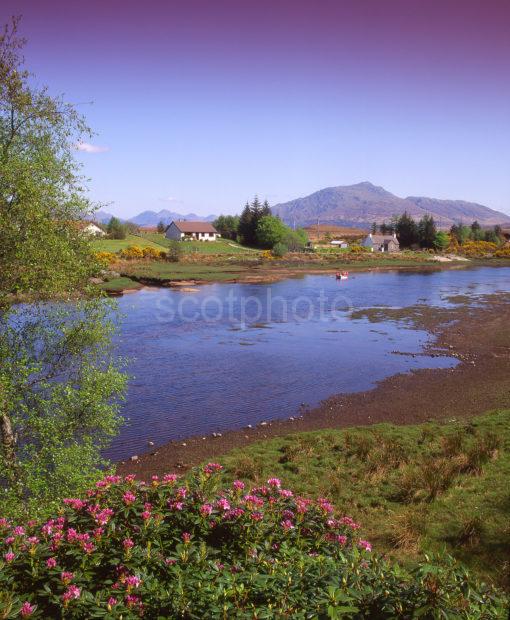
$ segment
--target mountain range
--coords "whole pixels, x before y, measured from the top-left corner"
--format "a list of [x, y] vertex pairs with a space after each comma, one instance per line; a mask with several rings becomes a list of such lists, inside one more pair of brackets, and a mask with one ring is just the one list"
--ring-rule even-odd
[[[202, 216], [192, 213], [182, 214], [164, 209], [158, 212], [148, 210], [144, 211], [133, 217], [127, 220], [120, 218], [121, 220], [133, 223], [139, 226], [150, 227], [157, 226], [160, 221], [167, 225], [176, 220], [207, 221], [213, 221], [217, 217], [214, 215]], [[94, 213], [94, 218], [97, 222], [106, 224], [113, 216], [113, 214], [101, 210]]]
[[331, 187], [320, 190], [308, 196], [272, 206], [272, 212], [290, 225], [303, 226], [316, 224], [318, 219], [321, 224], [331, 224], [343, 226], [367, 228], [374, 222], [380, 223], [384, 221], [389, 222], [392, 216], [402, 214], [405, 210], [416, 219], [420, 219], [423, 215], [428, 214], [433, 216], [438, 226], [445, 228], [458, 223], [470, 224], [476, 220], [483, 226], [504, 225], [510, 224], [510, 216], [479, 204], [460, 200], [445, 200], [423, 197], [413, 197], [401, 198], [369, 182], [363, 182], [354, 185]]
[[[306, 226], [318, 223], [352, 227], [368, 228], [373, 223], [389, 222], [393, 216], [400, 215], [406, 211], [417, 220], [426, 214], [432, 215], [439, 227], [448, 228], [453, 224], [461, 223], [470, 224], [476, 220], [483, 226], [510, 225], [510, 216], [476, 203], [459, 200], [446, 200], [412, 196], [401, 198], [369, 182], [362, 182], [355, 185], [331, 187], [320, 190], [310, 195], [272, 206], [272, 212], [289, 225]], [[148, 210], [126, 220], [139, 226], [154, 227], [161, 221], [168, 224], [175, 220], [214, 221], [215, 215], [202, 216], [192, 213], [182, 214], [164, 209], [159, 212]], [[107, 223], [113, 215], [104, 211], [98, 211], [94, 216], [98, 222]]]

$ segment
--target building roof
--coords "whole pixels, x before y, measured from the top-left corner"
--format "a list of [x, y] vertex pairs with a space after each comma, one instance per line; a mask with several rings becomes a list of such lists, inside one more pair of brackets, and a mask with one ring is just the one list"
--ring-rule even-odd
[[369, 236], [374, 244], [382, 244], [387, 243], [391, 241], [397, 244], [398, 244], [398, 240], [397, 239], [394, 235], [383, 235], [371, 234]]
[[172, 222], [178, 229], [181, 232], [185, 234], [188, 233], [214, 233], [219, 234], [218, 232], [210, 222], [190, 221], [185, 221], [177, 220]]

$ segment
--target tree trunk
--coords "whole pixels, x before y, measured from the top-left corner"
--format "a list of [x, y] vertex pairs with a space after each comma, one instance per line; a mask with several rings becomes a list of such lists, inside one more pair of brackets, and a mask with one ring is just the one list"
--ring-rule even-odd
[[17, 484], [16, 445], [16, 438], [12, 426], [11, 420], [8, 414], [7, 407], [7, 400], [4, 386], [0, 383], [0, 433], [1, 437], [2, 453], [5, 469], [5, 475], [11, 484]]

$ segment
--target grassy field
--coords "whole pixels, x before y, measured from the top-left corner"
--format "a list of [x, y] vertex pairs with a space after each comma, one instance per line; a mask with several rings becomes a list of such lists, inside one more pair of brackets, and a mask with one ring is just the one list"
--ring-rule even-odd
[[134, 245], [141, 247], [153, 247], [160, 250], [164, 250], [167, 248], [149, 239], [136, 235], [128, 235], [125, 239], [121, 240], [109, 239], [98, 239], [93, 241], [92, 244], [95, 251], [105, 251], [114, 253]]
[[388, 553], [411, 565], [422, 552], [446, 551], [458, 558], [480, 576], [493, 580], [500, 585], [510, 588], [510, 410], [487, 413], [470, 421], [407, 426], [379, 425], [341, 430], [330, 430], [298, 434], [270, 440], [234, 451], [221, 459], [228, 479], [240, 478], [250, 483], [260, 483], [272, 476], [281, 477], [283, 484], [304, 495], [312, 496], [323, 495], [333, 500], [342, 513], [352, 516], [361, 523], [363, 536], [372, 541], [378, 551]]
[[125, 290], [136, 290], [141, 289], [143, 285], [127, 277], [120, 277], [118, 278], [114, 278], [101, 284], [100, 287], [104, 291], [112, 293], [117, 292], [121, 292]]
[[[255, 253], [259, 253], [259, 250], [244, 247], [234, 241], [224, 240], [220, 240], [213, 242], [202, 242], [198, 241], [190, 242], [180, 242], [183, 253], [188, 254], [198, 253], [203, 254], [232, 254]], [[169, 247], [171, 241], [162, 234], [158, 233], [144, 233], [143, 237], [147, 240], [165, 247]]]
[[210, 265], [201, 263], [174, 263], [162, 261], [151, 261], [153, 262], [127, 264], [123, 267], [122, 272], [124, 276], [152, 280], [156, 282], [187, 280], [220, 281], [231, 280], [249, 272], [250, 266], [217, 264]]

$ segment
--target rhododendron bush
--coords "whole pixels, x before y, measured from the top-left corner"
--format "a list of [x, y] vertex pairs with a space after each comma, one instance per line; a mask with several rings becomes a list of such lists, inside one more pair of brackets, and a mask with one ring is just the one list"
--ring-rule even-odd
[[473, 588], [464, 573], [450, 560], [448, 565], [423, 565], [411, 574], [377, 556], [353, 519], [337, 513], [326, 498], [313, 500], [297, 497], [273, 477], [266, 485], [248, 490], [242, 481], [234, 481], [230, 488], [217, 490], [219, 465], [209, 464], [183, 480], [172, 474], [144, 483], [129, 477], [107, 476], [82, 498], [67, 498], [58, 514], [47, 522], [18, 524], [2, 518], [0, 528], [3, 545], [0, 569], [0, 617], [5, 618], [257, 618], [346, 618], [425, 617], [496, 618], [502, 610], [502, 601], [486, 587]]

